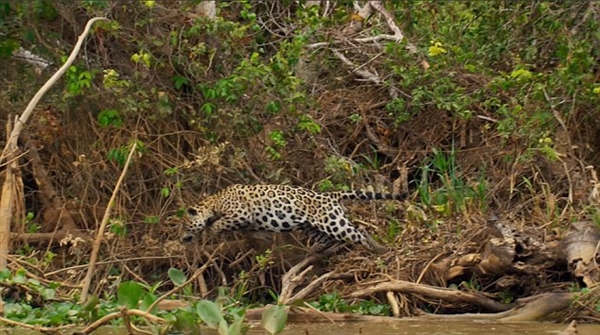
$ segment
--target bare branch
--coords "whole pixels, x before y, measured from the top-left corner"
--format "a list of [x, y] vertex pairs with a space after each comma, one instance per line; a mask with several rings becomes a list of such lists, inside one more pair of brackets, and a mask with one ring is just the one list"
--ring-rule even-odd
[[[350, 25], [345, 28], [343, 32], [345, 36], [351, 36], [359, 32], [363, 28], [363, 24], [366, 19], [372, 15], [374, 11], [374, 7], [371, 4], [374, 2], [367, 2], [364, 7], [361, 8], [357, 1], [355, 1], [354, 6], [356, 13]], [[382, 1], [374, 1], [379, 3]]]
[[17, 50], [16, 50], [12, 56], [13, 58], [22, 60], [33, 65], [37, 68], [43, 70], [49, 67], [52, 63], [42, 57], [35, 54], [30, 51], [21, 47]]
[[107, 206], [102, 220], [97, 232], [97, 236], [93, 242], [92, 252], [90, 258], [88, 270], [83, 285], [80, 301], [84, 304], [86, 302], [93, 273], [98, 256], [98, 254], [104, 233], [116, 195], [125, 176], [134, 153], [137, 147], [137, 143], [134, 142], [126, 161], [122, 172], [117, 182]]
[[[372, 73], [369, 71], [361, 69], [362, 66], [357, 67], [357, 66], [340, 52], [340, 51], [336, 49], [332, 49], [332, 52], [344, 63], [350, 67], [352, 72], [365, 80], [370, 81], [378, 85], [383, 84], [383, 80], [376, 74]], [[389, 92], [390, 96], [394, 99], [399, 97], [400, 90], [395, 87], [389, 86]]]
[[13, 147], [16, 147], [16, 142], [24, 126], [27, 122], [38, 102], [71, 65], [77, 56], [85, 38], [92, 26], [95, 22], [109, 19], [102, 17], [97, 17], [88, 21], [88, 22], [83, 32], [79, 37], [75, 46], [64, 65], [51, 77], [34, 96], [16, 123], [13, 129], [9, 140], [0, 158], [0, 162], [6, 157], [5, 153]]
[[[391, 13], [390, 13], [385, 9], [380, 1], [374, 1], [368, 3], [379, 12], [380, 12], [385, 19], [388, 26], [394, 33], [394, 38], [395, 36], [397, 42], [401, 42], [405, 38], [402, 32], [396, 24], [394, 18]], [[412, 53], [416, 53], [417, 49], [414, 45], [409, 42], [407, 44], [407, 49]]]
[[366, 70], [363, 70], [358, 67], [337, 49], [332, 49], [332, 52], [345, 64], [350, 67], [352, 72], [365, 79], [379, 85], [383, 83], [383, 82], [377, 75], [370, 72]]

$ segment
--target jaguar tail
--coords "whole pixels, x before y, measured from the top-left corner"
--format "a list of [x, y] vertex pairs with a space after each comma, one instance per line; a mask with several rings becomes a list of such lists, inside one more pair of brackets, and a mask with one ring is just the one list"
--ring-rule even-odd
[[404, 194], [378, 193], [376, 192], [364, 191], [351, 190], [353, 191], [346, 191], [334, 192], [338, 195], [339, 199], [358, 200], [404, 200], [407, 196]]

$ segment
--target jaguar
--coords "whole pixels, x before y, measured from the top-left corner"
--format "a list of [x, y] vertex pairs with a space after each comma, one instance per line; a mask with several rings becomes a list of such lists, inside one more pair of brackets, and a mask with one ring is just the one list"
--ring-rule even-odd
[[321, 248], [344, 242], [357, 243], [374, 252], [382, 253], [388, 250], [366, 232], [354, 226], [347, 217], [341, 200], [403, 200], [403, 196], [399, 195], [352, 190], [350, 191], [318, 192], [305, 188], [286, 185], [242, 185], [238, 184], [227, 187], [212, 195], [204, 198], [196, 204], [186, 209], [182, 221], [185, 229], [180, 241], [188, 243], [205, 230], [213, 234], [225, 231], [258, 231], [285, 232], [300, 231], [306, 234]]

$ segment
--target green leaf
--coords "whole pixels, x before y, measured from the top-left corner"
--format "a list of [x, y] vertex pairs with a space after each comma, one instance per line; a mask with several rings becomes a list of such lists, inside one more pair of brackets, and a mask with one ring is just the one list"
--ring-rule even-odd
[[11, 57], [14, 51], [18, 49], [20, 45], [18, 41], [13, 39], [4, 39], [4, 37], [3, 36], [3, 41], [0, 41], [0, 58], [6, 59]]
[[214, 104], [210, 103], [206, 103], [201, 107], [201, 111], [206, 114], [209, 115], [210, 115], [213, 113], [216, 106]]
[[[156, 301], [157, 297], [153, 294], [147, 293], [149, 294], [144, 295], [144, 296], [140, 304], [140, 309], [145, 311], [146, 310]], [[157, 311], [157, 307], [155, 307], [152, 311], [148, 311], [151, 313], [155, 313]]]
[[27, 282], [27, 278], [23, 273], [19, 272], [18, 272], [13, 276], [12, 281], [13, 283], [18, 284], [26, 284]]
[[132, 281], [128, 281], [120, 284], [118, 288], [117, 293], [118, 303], [121, 305], [131, 309], [133, 308], [137, 308], [138, 304], [144, 293], [144, 288], [139, 283]]
[[181, 89], [184, 85], [188, 85], [189, 84], [189, 80], [187, 78], [177, 75], [175, 75], [172, 79], [174, 86], [177, 90]]
[[267, 103], [265, 107], [266, 111], [272, 114], [276, 114], [281, 111], [282, 106], [281, 105], [278, 101], [271, 101]]
[[244, 318], [238, 315], [234, 314], [232, 323], [229, 327], [229, 335], [235, 335], [242, 334], [244, 329], [244, 325], [243, 324]]
[[519, 79], [528, 80], [532, 78], [534, 76], [533, 75], [530, 71], [523, 69], [516, 69], [511, 72], [510, 77], [514, 79]]
[[173, 323], [174, 328], [179, 331], [186, 333], [193, 334], [200, 334], [200, 330], [198, 329], [198, 325], [196, 324], [194, 316], [192, 311], [186, 310], [180, 310], [182, 309], [176, 311], [174, 315], [175, 319]]
[[90, 295], [85, 303], [83, 304], [82, 309], [85, 311], [91, 312], [92, 311], [95, 309], [99, 302], [99, 299], [97, 295]]
[[218, 333], [221, 335], [234, 335], [229, 333], [229, 329], [226, 319], [225, 321], [224, 319], [220, 321], [218, 327]]
[[265, 330], [272, 334], [276, 334], [282, 331], [286, 324], [288, 316], [288, 307], [280, 305], [275, 305], [270, 307], [263, 313], [261, 323]]
[[46, 288], [44, 288], [41, 292], [41, 296], [46, 300], [50, 300], [55, 298], [56, 294], [55, 290]]
[[121, 126], [123, 122], [121, 118], [120, 119], [119, 111], [114, 109], [106, 109], [108, 110], [104, 110], [99, 113], [97, 118], [98, 122], [101, 127], [106, 127], [110, 125], [114, 126], [115, 127], [119, 127]]
[[168, 275], [171, 281], [177, 286], [181, 286], [186, 282], [187, 278], [185, 274], [180, 270], [175, 268], [169, 268], [168, 273]]
[[201, 300], [196, 307], [196, 311], [201, 320], [208, 326], [211, 328], [216, 329], [220, 326], [220, 323], [224, 320], [221, 309], [216, 303], [208, 300]]
[[11, 277], [11, 273], [8, 269], [4, 269], [0, 271], [0, 280], [5, 280]]

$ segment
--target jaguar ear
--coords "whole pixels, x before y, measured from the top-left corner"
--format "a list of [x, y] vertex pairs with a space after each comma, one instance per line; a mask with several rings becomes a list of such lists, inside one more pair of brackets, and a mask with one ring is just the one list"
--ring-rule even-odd
[[186, 211], [188, 215], [193, 216], [197, 215], [198, 213], [198, 212], [195, 208], [191, 207], [188, 207]]

